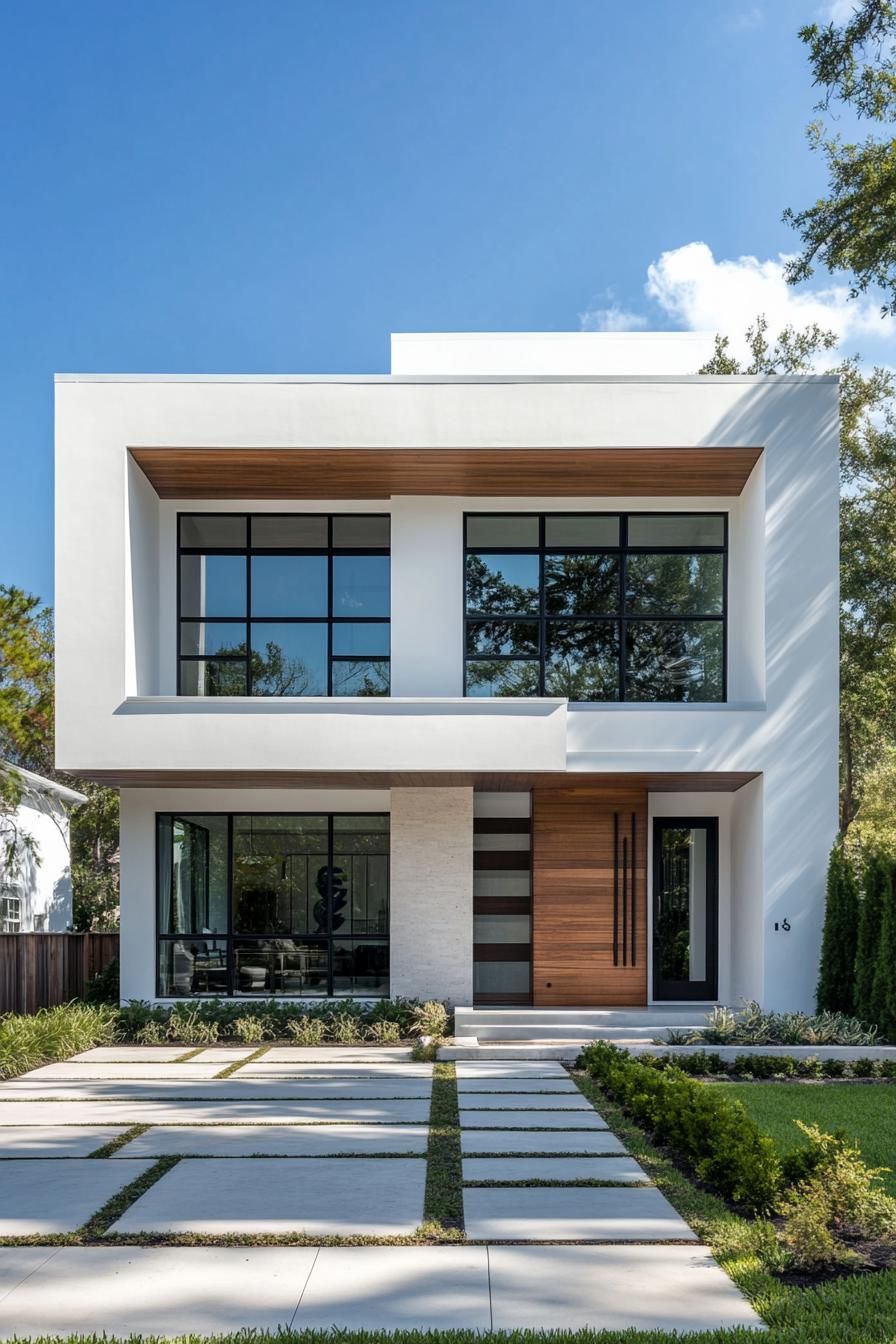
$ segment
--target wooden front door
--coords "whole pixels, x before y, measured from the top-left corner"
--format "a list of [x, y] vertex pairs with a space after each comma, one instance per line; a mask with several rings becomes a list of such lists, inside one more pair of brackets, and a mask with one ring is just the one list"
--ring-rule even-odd
[[639, 1006], [647, 1003], [647, 791], [621, 782], [601, 786], [537, 789], [533, 793], [532, 838], [533, 880], [533, 1003], [539, 1006]]

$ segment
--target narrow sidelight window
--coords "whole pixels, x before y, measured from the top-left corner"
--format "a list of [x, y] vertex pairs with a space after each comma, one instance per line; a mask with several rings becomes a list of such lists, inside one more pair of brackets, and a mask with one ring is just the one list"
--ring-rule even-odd
[[180, 514], [178, 556], [179, 694], [210, 696], [388, 696], [390, 686], [390, 518], [384, 515]]
[[720, 702], [726, 698], [727, 515], [717, 514], [468, 514], [465, 518], [465, 694], [469, 696], [562, 696], [574, 701]]

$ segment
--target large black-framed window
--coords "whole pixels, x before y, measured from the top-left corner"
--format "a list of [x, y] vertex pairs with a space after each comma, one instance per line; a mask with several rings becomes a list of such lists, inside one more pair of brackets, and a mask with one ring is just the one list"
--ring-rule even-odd
[[157, 993], [162, 997], [208, 996], [387, 997], [389, 992], [389, 815], [378, 813], [169, 813], [157, 813]]
[[726, 699], [726, 654], [728, 530], [726, 513], [467, 513], [464, 517], [465, 696], [567, 696], [571, 701], [721, 702]]
[[388, 696], [390, 685], [390, 524], [389, 515], [182, 513], [178, 515], [178, 686], [180, 695], [337, 696]]

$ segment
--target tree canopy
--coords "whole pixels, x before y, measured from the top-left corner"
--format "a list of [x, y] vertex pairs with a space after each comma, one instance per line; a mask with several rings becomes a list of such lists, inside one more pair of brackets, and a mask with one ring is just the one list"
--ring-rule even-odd
[[[821, 97], [816, 110], [822, 115], [807, 128], [811, 147], [823, 157], [828, 173], [827, 193], [805, 209], [788, 209], [783, 217], [796, 228], [802, 243], [802, 253], [788, 264], [787, 277], [792, 284], [809, 278], [819, 263], [831, 271], [851, 272], [853, 296], [879, 286], [885, 293], [884, 312], [896, 313], [896, 140], [887, 128], [896, 120], [896, 6], [889, 0], [861, 0], [846, 23], [810, 24], [800, 29], [800, 39], [808, 46], [810, 66]], [[856, 128], [852, 139], [831, 130], [826, 120], [832, 114], [852, 117]], [[881, 130], [857, 138], [862, 122], [872, 123]]]

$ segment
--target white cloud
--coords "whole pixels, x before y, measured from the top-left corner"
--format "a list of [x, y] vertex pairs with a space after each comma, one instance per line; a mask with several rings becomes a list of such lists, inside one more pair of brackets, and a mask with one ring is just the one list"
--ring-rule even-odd
[[822, 9], [820, 16], [823, 21], [840, 26], [845, 25], [853, 16], [858, 6], [858, 0], [832, 0], [832, 2], [825, 5]]
[[639, 330], [647, 327], [647, 317], [625, 308], [612, 300], [607, 307], [590, 307], [579, 315], [580, 327], [582, 331], [617, 332], [626, 332]]
[[731, 260], [716, 260], [707, 243], [693, 242], [665, 252], [648, 267], [646, 293], [677, 328], [727, 334], [737, 355], [745, 352], [743, 334], [760, 313], [767, 318], [770, 334], [776, 336], [787, 324], [802, 328], [813, 323], [836, 334], [839, 348], [829, 353], [828, 362], [834, 362], [839, 355], [852, 352], [854, 342], [861, 336], [884, 341], [896, 335], [896, 321], [880, 317], [880, 302], [872, 295], [850, 299], [847, 286], [835, 284], [812, 290], [789, 287], [783, 274], [787, 256], [764, 260], [748, 255]]

